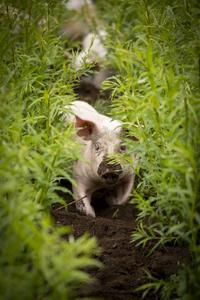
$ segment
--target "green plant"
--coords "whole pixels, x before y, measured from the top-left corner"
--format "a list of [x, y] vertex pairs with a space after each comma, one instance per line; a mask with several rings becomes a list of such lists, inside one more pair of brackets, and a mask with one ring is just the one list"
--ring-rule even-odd
[[[73, 182], [71, 174], [72, 164], [79, 156], [80, 148], [73, 138], [73, 128], [65, 128], [62, 118], [62, 112], [66, 111], [65, 105], [76, 97], [73, 91], [73, 86], [77, 81], [79, 75], [70, 66], [70, 62], [64, 59], [64, 41], [59, 36], [59, 25], [64, 17], [63, 5], [58, 1], [6, 1], [1, 3], [1, 13], [0, 20], [3, 25], [0, 29], [1, 43], [1, 63], [0, 74], [1, 90], [0, 123], [1, 139], [0, 152], [1, 158], [0, 183], [1, 187], [0, 192], [1, 197], [0, 204], [0, 230], [1, 238], [0, 261], [0, 299], [60, 299], [74, 299], [77, 289], [83, 282], [87, 282], [91, 279], [84, 269], [90, 266], [100, 266], [100, 263], [92, 256], [99, 253], [96, 240], [85, 235], [75, 240], [69, 227], [55, 227], [49, 214], [51, 203], [56, 202], [63, 202], [57, 192], [60, 190], [71, 193], [67, 189], [59, 185], [60, 179], [65, 178]], [[66, 241], [61, 237], [65, 234], [69, 237]]]
[[[200, 178], [199, 173], [200, 161], [199, 157], [200, 141], [199, 130], [200, 126], [199, 81], [199, 32], [200, 27], [199, 16], [199, 1], [143, 1], [119, 1], [98, 2], [100, 9], [104, 12], [107, 23], [112, 24], [108, 29], [111, 34], [107, 42], [111, 50], [110, 60], [117, 70], [117, 75], [105, 82], [104, 88], [112, 89], [112, 109], [111, 114], [125, 122], [130, 133], [138, 137], [140, 142], [132, 145], [132, 150], [139, 154], [140, 158], [139, 168], [142, 170], [143, 176], [135, 192], [133, 201], [139, 209], [138, 222], [138, 228], [133, 234], [132, 239], [136, 245], [145, 245], [150, 241], [154, 243], [150, 254], [158, 247], [170, 242], [187, 245], [192, 257], [191, 267], [186, 265], [177, 276], [177, 285], [173, 285], [171, 297], [182, 299], [199, 299], [199, 252], [200, 246], [199, 242], [200, 224], [199, 186]], [[160, 287], [164, 293], [166, 284], [162, 281]], [[112, 17], [109, 13], [112, 5]], [[178, 288], [185, 284], [184, 288]]]

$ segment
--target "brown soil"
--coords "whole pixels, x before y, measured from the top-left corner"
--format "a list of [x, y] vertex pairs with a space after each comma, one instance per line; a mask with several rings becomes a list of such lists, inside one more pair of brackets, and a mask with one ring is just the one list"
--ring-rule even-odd
[[[131, 243], [131, 236], [136, 227], [137, 209], [131, 204], [127, 204], [123, 206], [116, 206], [108, 207], [101, 199], [101, 203], [99, 200], [94, 203], [97, 217], [93, 218], [81, 215], [72, 207], [67, 211], [58, 204], [53, 205], [52, 209], [52, 213], [57, 224], [70, 225], [76, 238], [87, 232], [92, 236], [96, 236], [102, 251], [99, 260], [103, 263], [104, 267], [100, 269], [92, 269], [88, 271], [94, 279], [93, 283], [83, 287], [79, 293], [80, 298], [85, 297], [94, 297], [100, 299], [119, 300], [126, 299], [137, 300], [141, 299], [141, 293], [135, 291], [135, 288], [146, 282], [145, 275], [145, 269], [150, 271], [156, 278], [166, 278], [173, 274], [175, 274], [182, 263], [190, 258], [187, 249], [184, 247], [169, 245], [161, 249], [154, 251], [152, 255], [148, 256], [147, 255], [152, 246], [149, 245], [143, 249]], [[147, 295], [147, 300], [151, 300], [159, 299], [159, 295]]]

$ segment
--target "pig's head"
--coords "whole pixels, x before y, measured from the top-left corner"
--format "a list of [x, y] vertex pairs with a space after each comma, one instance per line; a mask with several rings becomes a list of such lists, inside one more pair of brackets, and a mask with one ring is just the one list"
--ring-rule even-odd
[[79, 137], [85, 141], [86, 145], [86, 159], [90, 162], [88, 162], [91, 174], [94, 180], [100, 181], [106, 185], [113, 185], [120, 181], [130, 170], [127, 169], [127, 164], [126, 167], [115, 157], [119, 157], [121, 153], [125, 153], [127, 149], [125, 145], [122, 141], [122, 123], [120, 122], [99, 114], [96, 114], [95, 117], [85, 119], [75, 116], [75, 125], [77, 129], [77, 133]]
[[122, 143], [119, 132], [111, 132], [105, 129], [106, 130], [92, 140], [91, 145], [92, 157], [96, 163], [96, 167], [94, 164], [93, 168], [101, 180], [107, 184], [114, 184], [120, 180], [125, 174], [125, 169], [121, 162], [119, 162], [115, 156], [121, 153], [126, 151], [126, 147]]

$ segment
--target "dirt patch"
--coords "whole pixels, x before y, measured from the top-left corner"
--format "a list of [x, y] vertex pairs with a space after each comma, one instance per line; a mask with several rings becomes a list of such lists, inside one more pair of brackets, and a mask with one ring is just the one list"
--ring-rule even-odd
[[[100, 259], [104, 266], [102, 269], [93, 269], [88, 271], [94, 279], [93, 283], [84, 287], [79, 293], [79, 297], [95, 297], [99, 299], [119, 300], [124, 299], [141, 299], [141, 293], [135, 292], [134, 289], [146, 281], [144, 269], [151, 271], [153, 275], [159, 278], [166, 278], [176, 273], [180, 265], [189, 259], [188, 250], [184, 247], [175, 246], [171, 245], [155, 251], [150, 257], [146, 255], [150, 248], [143, 249], [137, 247], [132, 243], [130, 243], [131, 235], [136, 227], [137, 209], [131, 204], [127, 204], [123, 206], [115, 206], [109, 207], [102, 200], [101, 205], [95, 203], [97, 217], [93, 218], [80, 215], [72, 206], [68, 211], [57, 204], [53, 205], [52, 209], [52, 213], [57, 224], [70, 225], [73, 229], [74, 234], [77, 238], [85, 232], [89, 232], [90, 236], [96, 236], [102, 250]], [[147, 300], [151, 300], [159, 299], [158, 295], [149, 295]]]

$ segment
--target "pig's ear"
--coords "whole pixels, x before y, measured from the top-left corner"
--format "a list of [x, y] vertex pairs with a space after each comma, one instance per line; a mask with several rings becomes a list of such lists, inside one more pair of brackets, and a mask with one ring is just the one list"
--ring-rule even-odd
[[76, 116], [75, 117], [75, 128], [76, 126], [78, 136], [79, 136], [85, 140], [90, 140], [93, 132], [95, 129], [95, 124], [93, 122], [86, 120], [84, 120]]

